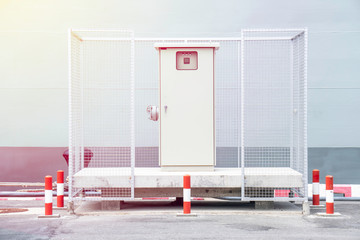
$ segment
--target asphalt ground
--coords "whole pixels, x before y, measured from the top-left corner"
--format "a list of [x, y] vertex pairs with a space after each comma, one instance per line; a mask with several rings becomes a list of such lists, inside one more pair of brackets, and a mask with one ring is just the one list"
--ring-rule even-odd
[[325, 209], [311, 209], [311, 214], [306, 216], [301, 214], [301, 205], [286, 203], [275, 203], [275, 208], [270, 210], [255, 210], [253, 204], [233, 201], [224, 201], [213, 199], [206, 199], [205, 201], [192, 201], [192, 212], [197, 213], [197, 217], [176, 217], [177, 213], [181, 212], [181, 206], [176, 206], [170, 201], [148, 201], [126, 202], [120, 211], [102, 211], [100, 202], [85, 202], [77, 209], [75, 215], [63, 210], [55, 210], [54, 213], [59, 213], [62, 217], [53, 219], [46, 219], [38, 218], [39, 215], [44, 213], [43, 202], [38, 200], [30, 201], [13, 200], [0, 201], [0, 209], [24, 209], [28, 211], [13, 213], [0, 213], [0, 239], [168, 239], [280, 239], [360, 239], [360, 202], [355, 201], [347, 202], [339, 201], [335, 203], [335, 211], [342, 214], [337, 217], [323, 217], [317, 216], [316, 212], [325, 212]]

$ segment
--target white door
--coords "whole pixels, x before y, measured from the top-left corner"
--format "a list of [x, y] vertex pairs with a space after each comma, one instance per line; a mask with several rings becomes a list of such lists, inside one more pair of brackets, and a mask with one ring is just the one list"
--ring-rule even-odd
[[161, 166], [214, 166], [214, 98], [214, 48], [164, 48], [160, 50], [160, 145], [160, 160]]

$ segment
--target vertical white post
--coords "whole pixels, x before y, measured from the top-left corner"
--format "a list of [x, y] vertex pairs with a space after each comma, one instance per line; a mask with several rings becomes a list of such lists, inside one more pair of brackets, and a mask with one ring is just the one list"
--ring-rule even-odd
[[293, 61], [294, 57], [294, 45], [293, 40], [290, 40], [290, 72], [291, 76], [290, 83], [290, 102], [291, 100], [290, 107], [290, 153], [290, 168], [294, 168], [293, 161], [294, 163], [294, 150], [293, 152], [294, 146], [294, 113], [294, 69], [293, 65], [294, 65]]
[[[237, 41], [237, 46], [238, 50], [237, 57], [238, 64], [237, 69], [237, 75], [239, 78], [237, 82], [238, 91], [237, 92], [238, 96], [237, 103], [238, 110], [237, 108], [238, 113], [237, 120], [239, 121], [241, 118], [241, 94], [241, 51], [241, 41]], [[241, 166], [241, 131], [242, 133], [241, 127], [238, 127], [238, 133], [237, 140], [238, 138], [237, 148], [238, 164], [238, 168], [242, 167]]]
[[134, 177], [135, 159], [135, 71], [135, 46], [134, 33], [135, 32], [131, 31], [131, 111], [130, 115], [131, 133], [131, 199], [134, 199], [134, 185], [135, 181]]
[[71, 49], [72, 47], [71, 42], [72, 30], [70, 27], [68, 30], [68, 79], [68, 95], [69, 107], [68, 111], [69, 117], [69, 130], [68, 134], [69, 134], [68, 138], [69, 144], [68, 142], [69, 150], [69, 180], [68, 187], [69, 185], [68, 193], [69, 191], [68, 198], [69, 202], [73, 202], [72, 193], [72, 186], [73, 166], [73, 154], [72, 147], [73, 149], [72, 142], [72, 97], [71, 99], [72, 93], [71, 95], [72, 90], [71, 86], [72, 72], [72, 57]]
[[244, 126], [244, 80], [245, 82], [244, 75], [244, 69], [245, 71], [244, 65], [244, 61], [245, 51], [244, 53], [245, 45], [244, 34], [244, 30], [241, 30], [241, 84], [240, 88], [241, 96], [241, 119], [240, 117], [241, 125], [241, 129], [240, 127], [241, 135], [241, 173], [242, 177], [241, 188], [241, 198], [243, 202], [245, 199], [245, 159], [245, 155]]
[[304, 31], [304, 124], [303, 128], [304, 134], [304, 143], [303, 141], [304, 147], [304, 167], [303, 180], [305, 187], [304, 192], [305, 200], [307, 203], [308, 199], [308, 157], [307, 136], [307, 61], [308, 41], [308, 31], [306, 28]]
[[84, 68], [85, 70], [84, 61], [84, 48], [83, 44], [80, 44], [80, 59], [79, 57], [80, 65], [80, 91], [81, 107], [80, 109], [81, 115], [80, 123], [81, 121], [80, 128], [80, 160], [79, 158], [80, 162], [76, 165], [79, 165], [79, 169], [76, 169], [76, 172], [84, 168], [84, 83], [85, 79]]
[[[294, 39], [296, 39], [297, 49], [297, 64], [298, 64], [297, 68], [297, 72], [296, 74], [297, 76], [299, 96], [299, 100], [297, 104], [298, 112], [301, 106], [300, 99], [301, 81], [305, 80], [301, 78], [300, 59], [301, 53], [304, 49], [301, 48], [299, 41], [299, 36], [298, 36]], [[296, 127], [298, 131], [297, 142], [297, 158], [296, 156], [297, 161], [294, 163], [294, 167], [298, 172], [300, 169], [300, 151], [302, 142], [301, 141], [300, 131], [303, 130], [304, 126], [301, 125], [300, 113], [297, 116], [297, 125]]]

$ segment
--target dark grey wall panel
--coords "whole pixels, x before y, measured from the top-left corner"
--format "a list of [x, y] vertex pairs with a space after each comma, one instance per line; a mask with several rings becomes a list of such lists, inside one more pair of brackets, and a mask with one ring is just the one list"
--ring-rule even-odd
[[312, 181], [312, 169], [320, 169], [320, 182], [325, 184], [325, 175], [333, 175], [334, 179], [334, 184], [360, 184], [360, 148], [309, 148], [308, 155], [309, 183], [313, 182]]

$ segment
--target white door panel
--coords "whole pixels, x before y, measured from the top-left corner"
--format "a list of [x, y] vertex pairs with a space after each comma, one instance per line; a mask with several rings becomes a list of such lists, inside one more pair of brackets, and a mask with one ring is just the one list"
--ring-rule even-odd
[[[214, 166], [214, 101], [213, 48], [183, 49], [185, 48], [168, 48], [160, 50], [161, 71], [160, 118], [160, 130], [161, 166]], [[196, 51], [198, 55], [197, 70], [177, 70], [176, 55], [180, 51]]]

